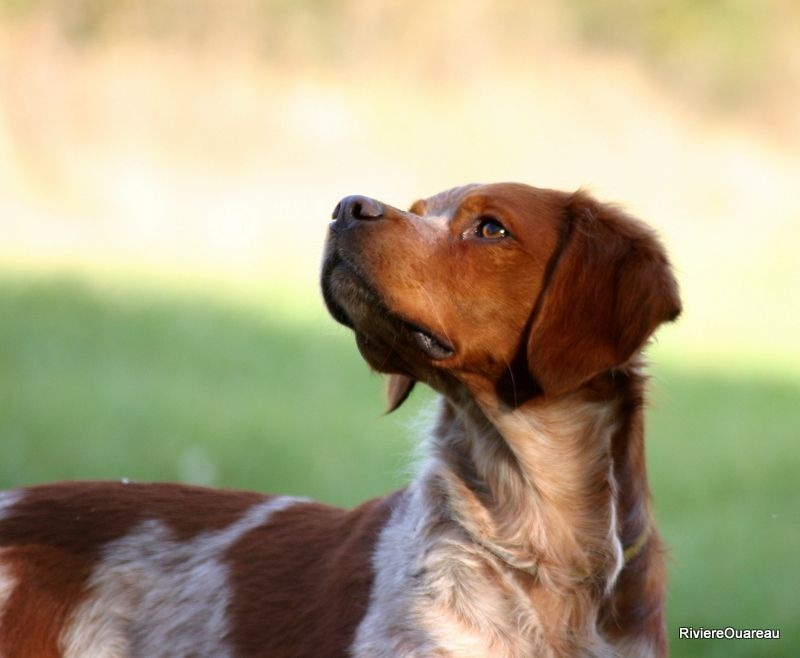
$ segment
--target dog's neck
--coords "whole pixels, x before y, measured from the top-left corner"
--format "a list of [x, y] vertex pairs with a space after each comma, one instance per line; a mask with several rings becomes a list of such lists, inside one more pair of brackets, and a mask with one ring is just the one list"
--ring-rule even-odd
[[[595, 634], [598, 628], [611, 637], [643, 636], [656, 647], [664, 643], [661, 598], [663, 578], [658, 539], [649, 532], [649, 493], [644, 459], [642, 415], [644, 379], [635, 366], [622, 373], [606, 376], [574, 394], [553, 400], [538, 398], [512, 410], [491, 396], [471, 393], [464, 387], [445, 397], [433, 441], [439, 472], [453, 517], [472, 538], [529, 581], [531, 596], [545, 627], [553, 630], [554, 645], [576, 634]], [[623, 547], [633, 546], [643, 537], [647, 538], [625, 565]]]

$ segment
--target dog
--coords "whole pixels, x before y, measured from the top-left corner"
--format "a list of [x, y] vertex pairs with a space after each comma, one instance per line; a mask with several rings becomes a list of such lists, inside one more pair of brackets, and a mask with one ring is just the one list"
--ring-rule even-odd
[[417, 478], [405, 489], [347, 511], [301, 499], [169, 484], [61, 483], [0, 493], [0, 654], [1, 658], [154, 657], [481, 657], [666, 656], [664, 550], [654, 524], [644, 458], [643, 417], [645, 381], [641, 351], [656, 328], [680, 315], [679, 292], [664, 250], [652, 231], [636, 220], [580, 191], [573, 193], [502, 183], [459, 187], [419, 201], [406, 212], [365, 196], [346, 197], [337, 205], [328, 232], [321, 277], [324, 301], [333, 317], [353, 330], [358, 348], [372, 369], [388, 375], [389, 411], [400, 406], [418, 381], [440, 393], [439, 410]]

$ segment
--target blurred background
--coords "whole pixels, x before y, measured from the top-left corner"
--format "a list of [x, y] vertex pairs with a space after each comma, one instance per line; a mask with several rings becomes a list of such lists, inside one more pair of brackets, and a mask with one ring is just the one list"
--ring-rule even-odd
[[[603, 200], [617, 202], [658, 228], [672, 255], [683, 291], [684, 315], [676, 326], [662, 328], [650, 353], [654, 378], [647, 445], [657, 514], [671, 551], [670, 636], [675, 656], [800, 656], [800, 294], [800, 5], [792, 0], [623, 0], [404, 2], [394, 0], [0, 0], [0, 487], [71, 478], [162, 479], [308, 495], [345, 506], [400, 486], [410, 477], [412, 454], [432, 402], [421, 390], [399, 413], [382, 418], [382, 381], [368, 373], [347, 333], [326, 317], [317, 288], [318, 264], [330, 211], [345, 194], [364, 193], [400, 206], [460, 183], [511, 180], [564, 189], [587, 188]], [[680, 641], [676, 628], [684, 626], [781, 628], [781, 641]]]

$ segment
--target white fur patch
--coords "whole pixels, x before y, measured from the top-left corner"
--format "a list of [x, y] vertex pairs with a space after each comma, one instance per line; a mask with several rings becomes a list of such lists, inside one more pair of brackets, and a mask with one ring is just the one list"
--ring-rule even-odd
[[432, 227], [442, 232], [446, 231], [448, 227], [451, 217], [446, 215], [423, 215], [422, 220]]
[[[4, 550], [0, 548], [0, 633], [2, 633], [2, 625], [5, 608], [13, 592], [16, 585], [16, 580], [12, 575], [11, 570], [9, 565], [5, 563]], [[0, 521], [10, 516], [10, 513], [14, 506], [23, 498], [23, 494], [17, 490], [10, 490], [8, 491], [0, 491]], [[1, 652], [0, 658], [5, 658]]]
[[624, 565], [624, 550], [619, 536], [618, 523], [617, 503], [618, 497], [618, 487], [616, 479], [613, 472], [613, 462], [609, 466], [608, 480], [611, 492], [610, 497], [610, 519], [609, 536], [613, 552], [615, 559], [615, 563], [607, 577], [606, 586], [606, 593], [610, 594], [615, 586], [618, 577]]
[[431, 655], [431, 646], [417, 620], [412, 618], [410, 614], [415, 598], [420, 595], [416, 590], [418, 583], [415, 572], [422, 573], [425, 547], [419, 536], [421, 528], [425, 523], [424, 515], [425, 509], [418, 486], [412, 486], [398, 503], [381, 533], [372, 559], [375, 575], [367, 614], [358, 627], [352, 652], [354, 657], [388, 658], [394, 656], [417, 656]]
[[623, 640], [614, 645], [615, 655], [627, 658], [655, 658], [658, 654], [656, 649], [648, 638], [635, 637]]
[[467, 541], [459, 528], [442, 517], [429, 497], [427, 477], [423, 478], [409, 489], [381, 533], [373, 558], [375, 577], [368, 610], [357, 631], [351, 654], [357, 658], [421, 658], [429, 656], [455, 655], [475, 658], [489, 656], [500, 658], [536, 654], [529, 640], [537, 635], [530, 629], [537, 624], [535, 614], [512, 579], [508, 578], [493, 556]]
[[64, 658], [163, 658], [189, 655], [195, 658], [225, 658], [233, 655], [226, 641], [228, 629], [226, 615], [229, 602], [228, 568], [221, 559], [224, 552], [245, 533], [268, 522], [272, 514], [306, 501], [289, 497], [277, 497], [253, 506], [236, 522], [221, 530], [203, 533], [187, 541], [177, 541], [168, 526], [158, 520], [147, 520], [126, 536], [108, 543], [104, 548], [102, 561], [93, 573], [88, 584], [91, 593], [76, 611], [59, 639]]
[[[16, 580], [12, 575], [10, 568], [4, 561], [4, 550], [0, 548], [0, 638], [2, 635], [3, 619], [5, 608], [16, 586]], [[5, 654], [0, 651], [0, 658], [6, 658]]]
[[5, 491], [0, 491], [0, 521], [7, 517], [14, 506], [21, 501], [24, 496], [22, 492], [18, 490], [9, 490]]
[[411, 224], [415, 229], [420, 238], [429, 243], [437, 243], [448, 232], [451, 219], [451, 215], [441, 214], [425, 214], [427, 215], [415, 216]]
[[12, 575], [10, 567], [5, 563], [4, 550], [0, 548], [0, 629], [2, 626], [2, 615], [6, 605], [14, 589], [16, 583], [16, 579]]

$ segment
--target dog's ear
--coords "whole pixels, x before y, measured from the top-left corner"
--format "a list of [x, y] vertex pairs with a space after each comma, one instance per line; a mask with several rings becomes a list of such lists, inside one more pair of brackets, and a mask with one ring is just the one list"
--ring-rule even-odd
[[587, 194], [579, 191], [570, 197], [566, 205], [565, 230], [561, 252], [554, 263], [528, 340], [527, 350], [529, 371], [546, 395], [558, 395], [575, 389], [593, 377], [628, 361], [662, 322], [675, 320], [681, 310], [678, 288], [665, 253], [657, 238], [649, 229], [612, 206], [599, 204]]
[[406, 375], [398, 374], [391, 374], [388, 378], [386, 393], [387, 395], [387, 404], [386, 415], [398, 409], [408, 397], [414, 387], [416, 380]]

